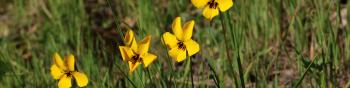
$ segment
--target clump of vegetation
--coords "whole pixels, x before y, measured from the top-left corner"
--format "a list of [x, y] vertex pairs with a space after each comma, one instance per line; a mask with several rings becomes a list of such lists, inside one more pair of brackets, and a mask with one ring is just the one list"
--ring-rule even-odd
[[[350, 86], [349, 75], [350, 46], [350, 29], [348, 23], [349, 18], [347, 10], [350, 6], [345, 0], [220, 0], [95, 0], [1, 0], [0, 7], [0, 88], [35, 87], [98, 87], [200, 87], [286, 87], [300, 87], [304, 88], [317, 87], [325, 88], [330, 87], [342, 87], [346, 88]], [[58, 65], [54, 55], [69, 55], [74, 55], [74, 59], [59, 60], [68, 65], [52, 69], [52, 65]], [[60, 83], [61, 77], [60, 71], [65, 73], [65, 83]], [[70, 83], [66, 80], [71, 77]]]

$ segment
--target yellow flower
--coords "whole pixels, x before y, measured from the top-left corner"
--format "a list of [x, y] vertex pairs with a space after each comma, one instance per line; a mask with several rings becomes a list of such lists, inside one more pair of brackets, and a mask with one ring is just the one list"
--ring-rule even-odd
[[176, 17], [172, 25], [172, 30], [174, 34], [174, 35], [168, 32], [164, 33], [163, 36], [164, 41], [168, 48], [170, 48], [169, 52], [168, 52], [170, 56], [178, 62], [180, 62], [186, 59], [188, 53], [188, 56], [191, 56], [195, 54], [199, 51], [199, 44], [195, 41], [191, 39], [194, 25], [195, 22], [193, 20], [185, 23], [185, 24], [182, 29], [181, 24], [181, 19], [180, 17]]
[[83, 73], [79, 72], [75, 70], [75, 60], [73, 55], [71, 54], [65, 57], [64, 61], [63, 61], [58, 53], [55, 53], [53, 57], [54, 61], [54, 63], [51, 67], [51, 75], [52, 75], [54, 79], [58, 80], [59, 78], [58, 87], [61, 88], [70, 88], [72, 86], [71, 82], [73, 78], [73, 76], [76, 82], [79, 87], [83, 87], [87, 85], [88, 84], [88, 80], [87, 76]]
[[136, 45], [136, 41], [133, 35], [134, 35], [132, 30], [129, 30], [125, 36], [124, 39], [126, 42], [126, 46], [119, 46], [119, 49], [121, 53], [122, 57], [124, 61], [128, 61], [129, 65], [129, 72], [132, 73], [142, 62], [144, 65], [144, 67], [148, 67], [157, 57], [156, 55], [149, 53], [148, 52], [149, 47], [151, 38], [151, 36], [149, 36], [145, 37], [142, 41], [137, 44]]
[[203, 14], [207, 19], [211, 20], [211, 19], [219, 14], [219, 9], [222, 12], [224, 12], [230, 8], [232, 7], [233, 3], [233, 1], [231, 0], [191, 0], [192, 3], [195, 7], [200, 8], [204, 8], [203, 13]]

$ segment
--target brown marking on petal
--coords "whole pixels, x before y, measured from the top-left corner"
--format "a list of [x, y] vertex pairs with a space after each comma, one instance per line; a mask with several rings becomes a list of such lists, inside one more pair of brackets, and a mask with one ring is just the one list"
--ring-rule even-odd
[[128, 60], [132, 62], [132, 64], [134, 64], [139, 61], [139, 63], [142, 59], [139, 54], [135, 54], [131, 59], [132, 60]]
[[181, 41], [177, 43], [179, 49], [184, 50], [186, 50], [186, 45]]
[[218, 5], [217, 1], [216, 3], [215, 0], [211, 0], [211, 1], [206, 4], [209, 5], [209, 8], [216, 9]]

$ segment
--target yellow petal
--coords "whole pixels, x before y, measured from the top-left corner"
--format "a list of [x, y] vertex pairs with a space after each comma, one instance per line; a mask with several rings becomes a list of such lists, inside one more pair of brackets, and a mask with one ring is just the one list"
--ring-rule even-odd
[[60, 68], [64, 70], [66, 70], [67, 69], [63, 61], [58, 53], [55, 53], [53, 59], [54, 59], [54, 63]]
[[151, 64], [157, 57], [158, 56], [148, 53], [146, 53], [146, 54], [142, 56], [143, 63], [145, 67], [148, 67], [150, 63]]
[[127, 60], [129, 58], [125, 49], [128, 47], [123, 46], [119, 46], [119, 50], [121, 54], [123, 61]]
[[131, 73], [142, 63], [138, 62], [134, 63], [134, 65], [130, 60], [129, 62], [129, 73]]
[[50, 69], [51, 71], [51, 75], [52, 75], [54, 79], [58, 79], [62, 77], [61, 76], [65, 73], [61, 70], [63, 69], [60, 69], [57, 65], [53, 64], [55, 65], [52, 65]]
[[167, 32], [163, 34], [163, 39], [168, 48], [172, 48], [177, 46], [178, 41], [176, 37], [172, 34], [168, 32]]
[[180, 62], [186, 59], [186, 51], [178, 48], [174, 48], [169, 51], [169, 55], [178, 62]]
[[191, 39], [191, 40], [184, 42], [184, 43], [186, 46], [187, 51], [189, 56], [191, 56], [197, 53], [200, 49], [199, 44], [195, 41]]
[[87, 76], [83, 73], [77, 72], [73, 72], [72, 74], [76, 81], [78, 86], [80, 87], [84, 87], [85, 86], [88, 84], [88, 80]]
[[123, 60], [123, 61], [128, 60], [130, 60], [134, 54], [131, 48], [124, 46], [119, 46], [119, 49], [121, 53]]
[[137, 45], [136, 40], [134, 36], [134, 32], [130, 29], [126, 32], [125, 38], [124, 36], [124, 40], [126, 44], [126, 46], [130, 47], [135, 50], [137, 50]]
[[132, 43], [132, 42], [134, 38], [134, 33], [130, 28], [126, 33], [124, 37], [125, 43], [127, 45], [133, 44]]
[[59, 88], [70, 88], [72, 86], [71, 81], [71, 77], [67, 77], [67, 75], [63, 75], [59, 81], [58, 84]]
[[182, 39], [183, 31], [181, 25], [181, 17], [176, 17], [172, 24], [172, 30], [175, 35], [178, 39]]
[[67, 65], [68, 70], [70, 71], [74, 71], [75, 69], [75, 60], [74, 55], [70, 54], [65, 58], [65, 61]]
[[149, 48], [151, 37], [152, 36], [146, 36], [140, 43], [139, 41], [138, 48], [138, 54], [142, 54], [147, 53]]
[[210, 20], [213, 20], [211, 19], [219, 14], [219, 10], [216, 8], [211, 8], [208, 6], [206, 6], [203, 11], [203, 13], [204, 17], [205, 17]]
[[194, 20], [192, 20], [190, 21], [185, 23], [184, 27], [183, 28], [183, 38], [184, 40], [182, 41], [186, 41], [191, 39], [193, 31], [194, 25], [195, 24]]
[[233, 1], [231, 0], [217, 0], [219, 8], [221, 12], [224, 12], [229, 9], [233, 6]]
[[194, 6], [198, 8], [202, 8], [206, 5], [208, 5], [206, 4], [210, 1], [208, 0], [191, 0], [191, 1]]

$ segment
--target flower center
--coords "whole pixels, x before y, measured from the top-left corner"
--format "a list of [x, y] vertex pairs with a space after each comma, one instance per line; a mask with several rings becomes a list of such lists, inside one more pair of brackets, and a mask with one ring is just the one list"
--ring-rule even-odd
[[74, 73], [72, 71], [69, 71], [65, 72], [65, 73], [67, 77], [72, 77], [72, 73]]
[[217, 1], [216, 3], [215, 0], [211, 0], [211, 1], [206, 4], [209, 5], [209, 8], [216, 9], [218, 5]]
[[186, 47], [184, 43], [180, 41], [180, 42], [177, 43], [179, 49], [184, 50], [186, 49]]
[[139, 54], [135, 54], [131, 59], [130, 61], [134, 64], [138, 61], [141, 61], [142, 59]]

